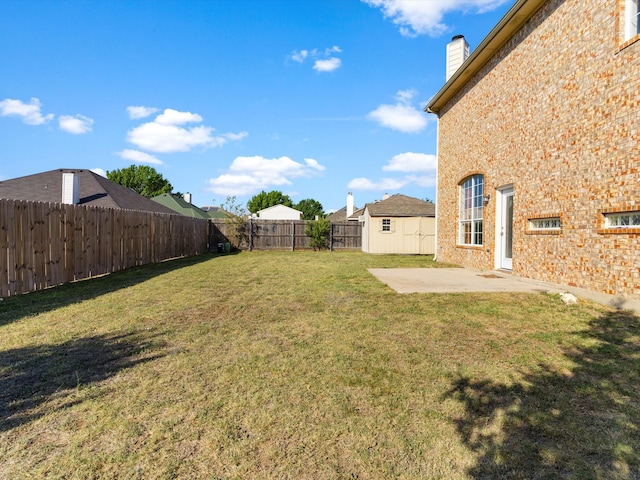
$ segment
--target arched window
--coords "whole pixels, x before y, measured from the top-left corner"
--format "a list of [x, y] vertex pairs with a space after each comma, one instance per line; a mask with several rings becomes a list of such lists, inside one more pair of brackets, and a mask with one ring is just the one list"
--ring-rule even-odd
[[625, 40], [629, 40], [640, 33], [640, 24], [639, 20], [640, 14], [640, 4], [639, 0], [625, 0]]
[[459, 233], [459, 244], [464, 245], [483, 245], [483, 228], [484, 206], [483, 202], [484, 194], [484, 175], [478, 174], [466, 178], [460, 185]]

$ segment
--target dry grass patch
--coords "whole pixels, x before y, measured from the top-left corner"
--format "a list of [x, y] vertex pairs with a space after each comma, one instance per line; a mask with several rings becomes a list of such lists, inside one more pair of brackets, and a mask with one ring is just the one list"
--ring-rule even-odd
[[0, 302], [0, 478], [566, 478], [633, 478], [640, 473], [640, 363], [639, 323], [636, 316], [585, 303], [567, 308], [557, 297], [543, 294], [396, 294], [368, 273], [367, 267], [435, 267], [429, 257], [380, 256], [332, 252], [258, 252], [178, 260]]

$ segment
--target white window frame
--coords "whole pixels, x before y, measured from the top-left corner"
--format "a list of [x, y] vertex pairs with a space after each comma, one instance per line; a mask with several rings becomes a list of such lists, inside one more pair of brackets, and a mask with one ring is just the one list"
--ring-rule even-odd
[[610, 229], [621, 229], [640, 228], [640, 211], [628, 211], [630, 212], [614, 213], [605, 213], [605, 228]]
[[529, 231], [560, 231], [562, 228], [562, 223], [560, 217], [550, 217], [548, 218], [535, 218], [529, 220]]
[[381, 232], [388, 233], [392, 232], [391, 225], [391, 219], [389, 218], [385, 218], [381, 219]]
[[459, 185], [460, 204], [459, 205], [459, 227], [458, 244], [465, 246], [482, 246], [484, 243], [484, 175], [480, 174], [476, 174], [468, 177]]
[[629, 40], [634, 37], [640, 33], [640, 11], [639, 6], [640, 0], [625, 0], [625, 13], [624, 11], [625, 22], [624, 28], [625, 34], [625, 41]]

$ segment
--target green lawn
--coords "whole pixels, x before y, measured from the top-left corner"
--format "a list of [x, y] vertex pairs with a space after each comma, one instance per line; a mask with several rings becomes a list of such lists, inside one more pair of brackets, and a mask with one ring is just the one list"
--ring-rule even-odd
[[0, 302], [0, 479], [41, 478], [129, 478], [427, 479], [640, 478], [640, 318], [586, 302], [567, 307], [553, 294], [397, 294], [366, 272], [369, 267], [434, 267], [430, 257], [365, 255], [357, 252], [255, 252], [184, 259], [127, 271]]

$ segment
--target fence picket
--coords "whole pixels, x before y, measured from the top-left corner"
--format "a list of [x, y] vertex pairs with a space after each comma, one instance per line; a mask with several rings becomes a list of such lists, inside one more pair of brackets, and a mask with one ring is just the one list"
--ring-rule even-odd
[[8, 200], [0, 200], [0, 296], [7, 297], [152, 262], [157, 262], [177, 257], [194, 255], [206, 252], [208, 244], [208, 220], [166, 214], [82, 206]]
[[[242, 249], [257, 250], [277, 250], [310, 249], [310, 239], [304, 232], [307, 221], [292, 221], [250, 219], [241, 224], [232, 221], [215, 219], [210, 222], [209, 239], [210, 251], [216, 251], [218, 244], [231, 243]], [[359, 222], [348, 221], [331, 223], [331, 243], [330, 248], [334, 250], [361, 250], [362, 228]]]

